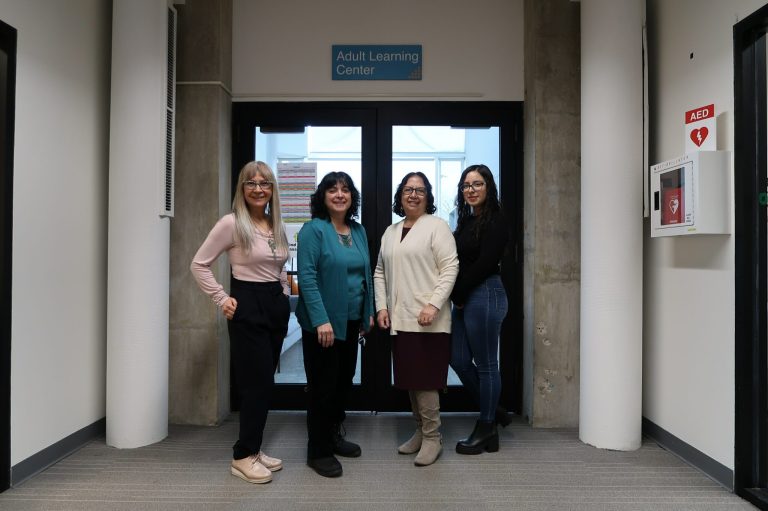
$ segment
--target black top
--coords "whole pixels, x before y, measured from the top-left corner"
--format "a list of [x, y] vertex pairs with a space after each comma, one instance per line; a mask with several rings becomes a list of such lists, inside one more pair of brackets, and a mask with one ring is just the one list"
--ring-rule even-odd
[[466, 224], [461, 231], [455, 233], [459, 265], [459, 273], [451, 295], [451, 300], [458, 305], [463, 305], [471, 291], [490, 276], [499, 273], [499, 264], [506, 246], [509, 234], [505, 217], [502, 213], [498, 211], [482, 229], [477, 238], [474, 230], [474, 226], [477, 219], [473, 216], [467, 219]]

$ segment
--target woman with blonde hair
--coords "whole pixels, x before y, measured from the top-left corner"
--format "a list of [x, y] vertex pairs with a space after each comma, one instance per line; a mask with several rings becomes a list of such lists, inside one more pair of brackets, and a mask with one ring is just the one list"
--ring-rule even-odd
[[[279, 196], [275, 176], [266, 162], [254, 161], [245, 165], [239, 173], [231, 213], [224, 216], [215, 225], [193, 259], [191, 270], [200, 288], [209, 295], [228, 320], [235, 385], [241, 397], [239, 437], [233, 448], [232, 474], [250, 483], [266, 483], [272, 480], [272, 472], [282, 469], [282, 460], [265, 455], [261, 449], [275, 372], [286, 333], [290, 312], [288, 283], [284, 266], [288, 256], [288, 243], [281, 219]], [[227, 252], [232, 272], [230, 294], [215, 279], [210, 267], [223, 252]]]

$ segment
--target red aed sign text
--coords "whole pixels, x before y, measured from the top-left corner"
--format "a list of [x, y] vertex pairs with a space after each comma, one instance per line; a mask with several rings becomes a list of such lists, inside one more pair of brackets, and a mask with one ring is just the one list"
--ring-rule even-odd
[[714, 104], [709, 105], [685, 112], [685, 123], [688, 124], [694, 122], [700, 121], [714, 116]]

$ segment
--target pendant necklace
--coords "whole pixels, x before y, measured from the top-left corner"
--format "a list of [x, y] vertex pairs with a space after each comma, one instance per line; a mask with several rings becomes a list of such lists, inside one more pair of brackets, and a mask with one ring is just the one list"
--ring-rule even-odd
[[341, 245], [348, 248], [352, 246], [352, 240], [351, 231], [349, 234], [345, 234], [339, 233], [337, 231], [338, 238]]
[[272, 253], [273, 257], [276, 255], [276, 243], [274, 237], [274, 233], [270, 232], [268, 223], [266, 224], [267, 228], [264, 232], [259, 225], [254, 221], [254, 225], [258, 233], [267, 238], [267, 243]]

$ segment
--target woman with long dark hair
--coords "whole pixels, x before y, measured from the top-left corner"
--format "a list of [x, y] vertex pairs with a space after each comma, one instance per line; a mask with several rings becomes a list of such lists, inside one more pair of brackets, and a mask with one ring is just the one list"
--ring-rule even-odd
[[468, 166], [460, 177], [456, 202], [458, 214], [457, 227], [454, 233], [459, 261], [459, 272], [451, 297], [454, 305], [453, 320], [451, 365], [480, 408], [480, 413], [474, 429], [469, 437], [458, 442], [455, 450], [461, 454], [479, 454], [485, 451], [494, 452], [500, 449], [496, 423], [506, 426], [510, 420], [505, 411], [498, 407], [501, 388], [501, 380], [498, 363], [499, 336], [501, 325], [508, 308], [506, 293], [500, 277], [500, 264], [508, 239], [507, 223], [504, 218], [496, 184], [489, 168], [481, 164]]

